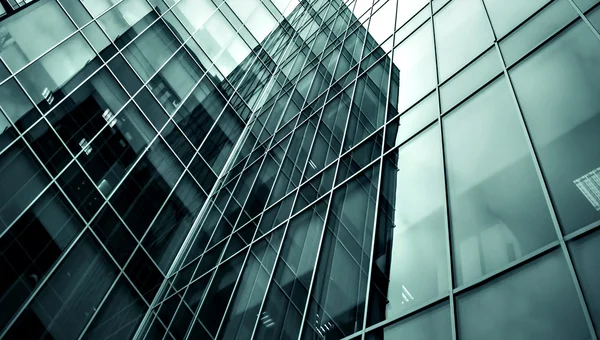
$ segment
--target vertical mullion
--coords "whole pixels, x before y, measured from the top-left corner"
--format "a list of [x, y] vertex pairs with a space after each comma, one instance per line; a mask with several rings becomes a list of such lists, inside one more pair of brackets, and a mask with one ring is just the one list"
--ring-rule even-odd
[[448, 185], [448, 180], [447, 157], [446, 157], [442, 113], [440, 89], [440, 81], [438, 55], [435, 31], [435, 27], [433, 7], [433, 0], [429, 4], [430, 10], [431, 30], [433, 45], [434, 56], [436, 75], [436, 84], [435, 91], [437, 99], [438, 116], [437, 121], [440, 137], [440, 144], [443, 169], [444, 192], [445, 198], [445, 211], [444, 215], [445, 225], [447, 253], [447, 267], [449, 278], [448, 294], [451, 326], [451, 335], [453, 340], [458, 339], [457, 328], [457, 319], [454, 293], [453, 289], [454, 285], [454, 266], [451, 224], [450, 219], [450, 215]]
[[[533, 162], [536, 174], [538, 178], [543, 193], [556, 235], [558, 239], [562, 253], [566, 262], [580, 305], [583, 315], [589, 330], [591, 339], [597, 340], [597, 338], [587, 303], [586, 302], [579, 279], [574, 267], [572, 258], [566, 244], [558, 218], [556, 209], [549, 191], [547, 181], [541, 168], [540, 160], [535, 147], [526, 121], [509, 73], [494, 29], [493, 28], [485, 2], [482, 0], [482, 4], [486, 13], [494, 38], [494, 45], [497, 52], [502, 67], [503, 73], [510, 91], [518, 117], [519, 124], [525, 137], [528, 151]], [[571, 0], [567, 0], [574, 6], [578, 13], [588, 25], [591, 25]], [[596, 37], [599, 37], [596, 30], [592, 29]]]

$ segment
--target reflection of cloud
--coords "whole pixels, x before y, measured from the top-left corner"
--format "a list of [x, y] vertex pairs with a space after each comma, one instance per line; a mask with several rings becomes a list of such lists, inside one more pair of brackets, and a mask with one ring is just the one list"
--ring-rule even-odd
[[574, 179], [574, 183], [577, 187], [588, 200], [597, 211], [600, 211], [600, 167], [594, 170], [575, 180]]

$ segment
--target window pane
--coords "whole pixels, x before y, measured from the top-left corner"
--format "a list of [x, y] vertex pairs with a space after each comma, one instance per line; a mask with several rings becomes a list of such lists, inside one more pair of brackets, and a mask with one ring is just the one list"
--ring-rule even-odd
[[19, 15], [12, 15], [4, 19], [0, 24], [0, 31], [3, 37], [4, 42], [0, 55], [13, 72], [21, 68], [29, 62], [36, 58], [73, 32], [75, 28], [56, 1], [46, 0], [42, 0], [19, 13]]
[[530, 0], [526, 1], [518, 0], [484, 0], [485, 5], [488, 12], [495, 32], [497, 37], [501, 38], [512, 29], [525, 20], [525, 19], [550, 0]]
[[427, 23], [405, 40], [395, 49], [393, 60], [394, 64], [399, 70], [396, 69], [392, 72], [398, 72], [400, 76], [400, 80], [398, 97], [398, 111], [402, 112], [420, 99], [427, 93], [435, 87], [436, 79], [433, 38], [431, 28], [431, 24]]
[[583, 22], [579, 22], [552, 41], [511, 71], [514, 86], [535, 146], [565, 233], [576, 230], [600, 219], [600, 195], [598, 191], [600, 184], [600, 154], [597, 149], [600, 142], [600, 110], [600, 98], [597, 93], [600, 88], [600, 70], [597, 66], [600, 61], [600, 43]]
[[379, 171], [378, 167], [373, 167], [333, 193], [331, 211], [326, 226], [313, 288], [302, 336], [303, 339], [314, 339], [319, 331], [330, 338], [341, 338], [357, 331], [362, 325], [367, 288], [366, 281], [374, 227], [376, 189]]
[[139, 323], [144, 315], [147, 307], [137, 292], [131, 286], [125, 278], [121, 277], [113, 289], [92, 323], [86, 333], [85, 338], [97, 340], [106, 339], [127, 339], [133, 337]]
[[452, 339], [451, 332], [451, 328], [450, 311], [447, 303], [442, 305], [430, 308], [412, 317], [382, 328], [367, 333], [365, 340], [384, 340], [408, 339], [431, 340], [448, 340]]
[[3, 232], [28, 206], [42, 191], [50, 183], [50, 179], [46, 172], [34, 157], [23, 141], [18, 141], [0, 155], [0, 203], [0, 232]]
[[500, 42], [500, 46], [507, 66], [511, 65], [519, 58], [553, 33], [557, 31], [571, 20], [576, 18], [577, 14], [569, 3], [569, 1], [553, 1], [552, 3], [505, 39]]
[[64, 261], [9, 330], [6, 338], [17, 339], [40, 339], [44, 338], [61, 339], [70, 339], [77, 338], [89, 319], [93, 314], [115, 279], [117, 274], [117, 269], [114, 264], [91, 235], [86, 234], [71, 251]]
[[600, 286], [600, 272], [598, 271], [597, 260], [600, 256], [600, 232], [596, 232], [592, 234], [575, 241], [570, 244], [570, 248], [579, 280], [583, 290], [585, 299], [589, 308], [593, 322], [597, 327], [600, 326], [600, 291], [596, 288]]
[[480, 0], [455, 0], [435, 15], [434, 19], [438, 59], [438, 65], [440, 76], [440, 80], [443, 81], [460, 68], [493, 43], [494, 38], [485, 13], [484, 9]]
[[547, 339], [551, 340], [570, 339], [589, 339], [590, 335], [565, 261], [561, 251], [556, 251], [475, 290], [457, 298], [458, 330], [461, 339], [491, 339]]
[[0, 271], [2, 275], [0, 279], [0, 311], [0, 328], [3, 328], [12, 316], [44, 277], [61, 254], [84, 226], [82, 221], [77, 217], [66, 200], [55, 188], [51, 187], [32, 205], [0, 239]]
[[368, 326], [404, 313], [429, 300], [448, 293], [449, 287], [448, 248], [446, 244], [445, 199], [441, 145], [439, 125], [436, 124], [386, 158], [384, 163], [377, 232], [371, 275], [371, 290], [368, 315]]
[[444, 131], [450, 204], [450, 209], [456, 280], [458, 285], [464, 284], [502, 267], [551, 242], [556, 236], [546, 203], [533, 164], [506, 80], [502, 78], [492, 84], [444, 118]]

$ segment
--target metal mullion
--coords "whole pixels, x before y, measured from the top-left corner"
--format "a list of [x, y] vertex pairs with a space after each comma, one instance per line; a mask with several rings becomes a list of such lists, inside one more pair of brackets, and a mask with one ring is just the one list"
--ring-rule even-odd
[[[280, 228], [284, 224], [283, 228], [285, 228], [282, 236], [282, 240], [276, 255], [275, 259], [275, 263], [271, 272], [264, 295], [259, 308], [259, 315], [263, 308], [269, 291], [270, 286], [274, 276], [281, 250], [287, 234], [287, 229], [291, 220], [290, 215], [293, 211], [291, 209], [287, 219], [277, 226], [268, 232], [262, 235], [257, 241], [275, 231], [275, 229]], [[293, 136], [292, 133], [294, 134], [298, 131], [298, 127], [300, 124], [300, 119], [301, 111], [297, 115], [298, 117], [292, 130], [289, 134], [290, 136], [284, 155], [279, 168], [280, 169], [286, 161], [287, 155], [288, 157], [289, 148], [292, 143]], [[282, 170], [278, 171], [275, 179], [273, 185], [272, 184], [267, 200], [267, 204], [272, 194], [273, 189], [281, 171]], [[274, 206], [294, 193], [294, 191], [292, 191], [286, 195], [276, 202], [269, 207], [269, 208]], [[252, 333], [251, 338], [255, 337], [255, 333], [258, 325], [259, 318], [257, 317]], [[258, 219], [257, 226], [259, 226], [261, 221], [264, 216], [264, 212], [268, 210], [268, 208], [263, 210], [263, 212]], [[256, 235], [258, 232], [259, 227], [258, 227], [254, 234], [252, 243], [256, 239]], [[293, 98], [291, 94], [286, 107], [286, 111], [290, 100]], [[294, 91], [298, 83], [296, 82], [295, 87], [290, 91], [292, 92]], [[309, 58], [305, 58], [304, 65], [305, 65]], [[284, 137], [282, 141], [288, 137]], [[252, 221], [247, 222], [252, 224]], [[315, 129], [315, 135], [317, 132]], [[294, 118], [289, 121], [291, 122]], [[326, 221], [322, 222], [325, 224]], [[279, 124], [281, 123], [281, 118]], [[295, 190], [299, 188], [299, 187], [293, 190]], [[293, 206], [295, 203], [293, 201]], [[288, 47], [292, 45], [288, 45]]]
[[[251, 242], [247, 247], [248, 249], [240, 270], [232, 291], [222, 318], [217, 331], [215, 334], [215, 337], [217, 340], [225, 321], [227, 317], [227, 313], [236, 294], [237, 289], [240, 281], [243, 276], [242, 274], [246, 272], [246, 264], [251, 252], [253, 245], [259, 242]], [[229, 260], [243, 251], [238, 251], [237, 253], [224, 260]], [[264, 234], [265, 239], [267, 235], [271, 235], [276, 231], [275, 230]], [[279, 249], [283, 243], [283, 237], [280, 243]], [[233, 231], [232, 234], [230, 237], [233, 237]], [[268, 243], [266, 247], [269, 247]], [[285, 229], [284, 234], [285, 236]]]
[[[179, 310], [182, 306], [183, 302], [183, 295], [179, 296], [177, 292], [170, 297], [171, 299], [175, 296], [179, 297], [180, 299], [178, 304], [171, 318], [171, 319], [166, 327], [167, 332], [165, 332], [165, 335], [161, 338], [164, 339], [162, 340], [167, 339], [167, 335], [171, 335], [170, 333], [171, 325], [172, 325]], [[158, 313], [163, 307], [164, 309], [164, 303], [161, 303], [159, 308], [157, 308], [157, 310], [156, 315], [158, 316], [155, 318], [160, 320], [160, 318], [158, 315]], [[188, 325], [188, 329], [190, 329], [193, 324], [193, 322]], [[187, 288], [186, 286], [186, 290], [187, 292]]]
[[[66, 169], [74, 163], [76, 158], [84, 151], [82, 149], [73, 156], [73, 157], [57, 175], [55, 176], [50, 175], [51, 180], [50, 180], [48, 185], [41, 192], [31, 203], [27, 205], [26, 209], [20, 214], [18, 216], [0, 235], [1, 238], [26, 211], [26, 210], [30, 208], [45, 191], [55, 183], [58, 178], [66, 171]], [[29, 146], [28, 142], [23, 138], [23, 134], [14, 140], [10, 145], [14, 145], [19, 138]], [[99, 133], [94, 136], [90, 141], [91, 143], [99, 135], [101, 131], [105, 129], [108, 123], [101, 128]], [[119, 114], [121, 111], [127, 104], [120, 109], [115, 116]], [[10, 123], [14, 125], [11, 120], [7, 118]], [[0, 108], [0, 112], [5, 112]], [[36, 124], [44, 118], [42, 117]], [[29, 131], [33, 126], [26, 130]], [[143, 155], [145, 150], [140, 154]], [[27, 97], [29, 95], [26, 93]], [[95, 216], [91, 218], [93, 219]], [[131, 101], [131, 99], [128, 100]], [[37, 156], [38, 155], [34, 153]], [[42, 164], [40, 160], [41, 165]]]
[[[587, 303], [585, 299], [580, 281], [574, 267], [573, 261], [563, 235], [558, 218], [556, 208], [552, 199], [546, 178], [542, 170], [540, 160], [526, 121], [510, 75], [498, 42], [496, 40], [495, 44], [502, 66], [504, 75], [507, 81], [522, 130], [526, 138], [526, 142], [529, 153], [533, 161], [535, 170], [537, 176], [552, 220], [556, 235], [560, 244], [560, 247], [566, 263], [579, 301], [582, 312], [590, 333], [591, 339], [598, 340]], [[572, 23], [566, 26], [570, 27]], [[495, 33], [492, 27], [492, 32]]]
[[568, 241], [580, 238], [586, 235], [590, 234], [594, 232], [598, 229], [600, 228], [600, 220], [597, 221], [592, 223], [569, 234], [565, 236], [564, 237], [565, 241]]
[[[600, 40], [600, 34], [598, 30], [589, 20], [584, 14], [579, 7], [575, 4], [573, 0], [567, 0], [574, 8], [577, 13], [596, 37], [596, 38]], [[597, 4], [593, 6], [588, 10], [593, 10], [596, 6]], [[588, 13], [592, 11], [587, 11]]]
[[55, 261], [47, 272], [40, 280], [35, 288], [31, 292], [28, 297], [21, 305], [17, 311], [6, 325], [3, 331], [0, 332], [0, 338], [4, 338], [13, 325], [17, 321], [19, 317], [34, 299], [45, 284], [61, 264], [74, 247], [84, 235], [88, 227], [85, 227], [75, 235], [71, 241], [65, 248]]
[[[581, 19], [577, 16], [572, 19], [559, 28], [555, 31], [551, 33], [545, 38], [535, 45], [529, 50], [525, 52], [518, 58], [509, 65], [507, 63], [506, 68], [507, 70], [511, 70], [519, 64], [544, 46], [544, 45], [552, 40], [559, 35], [566, 31], [578, 22]], [[502, 43], [503, 39], [497, 43]]]
[[[333, 185], [329, 195], [327, 206], [327, 210], [325, 214], [323, 230], [320, 237], [318, 250], [317, 251], [315, 263], [313, 267], [310, 284], [309, 285], [307, 295], [307, 299], [302, 316], [300, 327], [298, 335], [298, 340], [301, 340], [302, 334], [306, 320], [307, 313], [312, 297], [312, 290], [314, 285], [314, 281], [317, 275], [317, 268], [320, 261], [320, 255], [325, 235], [327, 230], [327, 226], [329, 215], [332, 210], [331, 204], [334, 194], [334, 188], [338, 173], [341, 161], [341, 157], [338, 157], [335, 172], [333, 178]], [[346, 139], [347, 131], [350, 119], [349, 115], [352, 109], [352, 104], [356, 91], [357, 78], [353, 82], [354, 86], [350, 99], [350, 103], [348, 111], [348, 117], [346, 121], [344, 132], [341, 142], [342, 151]], [[361, 51], [361, 57], [364, 49], [367, 34], [364, 39]], [[360, 61], [358, 61], [357, 66], [360, 67]]]
[[[535, 17], [549, 7], [550, 7], [551, 4], [555, 3], [555, 0], [548, 0], [544, 5], [543, 5], [526, 18], [516, 26], [503, 35], [503, 36], [498, 38], [498, 41], [501, 42], [508, 38], [510, 36], [528, 23]], [[564, 1], [562, 0], [556, 0], [557, 1]]]
[[[199, 315], [200, 311], [204, 305], [205, 300], [213, 283], [215, 277], [217, 273], [221, 268], [222, 271], [221, 265], [225, 262], [224, 256], [229, 243], [232, 237], [228, 237], [224, 242], [226, 242], [225, 247], [220, 255], [216, 265], [212, 269], [212, 275], [206, 287], [202, 298], [198, 304], [196, 311], [192, 311], [193, 316], [193, 320], [198, 320]], [[188, 327], [184, 340], [188, 340], [190, 335], [193, 327]], [[238, 278], [244, 270], [245, 261], [248, 254], [246, 254], [239, 273]], [[216, 333], [214, 339], [218, 334], [218, 329]], [[191, 285], [190, 283], [187, 287], [189, 288]], [[213, 335], [208, 332], [211, 337]], [[225, 317], [225, 315], [222, 316]]]
[[[285, 149], [284, 156], [280, 165], [278, 166], [280, 170], [286, 159], [288, 152], [293, 136], [289, 140], [287, 147]], [[290, 95], [287, 102], [285, 106], [284, 112], [286, 111], [293, 96], [293, 92], [294, 92], [297, 85], [297, 81], [293, 88], [289, 91]], [[281, 171], [278, 171], [275, 179], [273, 185], [272, 184], [267, 200], [267, 204], [272, 192], [272, 191]], [[295, 133], [300, 122], [297, 120], [293, 129], [288, 135]], [[250, 167], [250, 166], [259, 160], [254, 161], [249, 165], [247, 164], [250, 158], [246, 159], [246, 164], [244, 167], [243, 171]], [[272, 149], [270, 146], [274, 139], [270, 139], [272, 140], [268, 142], [269, 144], [265, 153], [266, 154]], [[275, 73], [281, 69], [281, 65], [280, 67], [279, 63], [273, 75], [273, 78]], [[277, 125], [279, 126], [284, 115], [282, 115]], [[293, 45], [289, 44], [284, 52], [284, 53]], [[281, 144], [287, 136], [280, 141], [277, 145]], [[307, 60], [306, 58], [303, 65], [306, 65]], [[273, 137], [274, 136], [278, 129], [273, 133]], [[262, 214], [258, 222], [260, 223], [260, 219], [262, 219]], [[255, 144], [259, 142], [258, 138], [257, 136], [257, 141]], [[301, 113], [300, 111], [297, 115], [299, 116]], [[290, 123], [291, 122], [294, 118], [290, 119]], [[257, 149], [255, 148], [250, 154]], [[297, 35], [297, 32], [294, 34]], [[241, 172], [240, 175], [241, 177]], [[235, 225], [234, 228], [235, 230]], [[255, 234], [256, 236], [256, 231]]]
[[447, 261], [448, 289], [448, 294], [451, 329], [451, 335], [453, 340], [458, 339], [457, 328], [457, 321], [455, 301], [453, 289], [455, 284], [453, 260], [453, 254], [452, 233], [450, 219], [450, 212], [449, 203], [450, 197], [448, 187], [448, 175], [446, 151], [444, 140], [444, 136], [442, 114], [440, 87], [440, 72], [439, 72], [437, 44], [435, 32], [435, 23], [433, 17], [434, 13], [433, 8], [433, 3], [430, 1], [429, 6], [430, 10], [431, 30], [433, 46], [436, 80], [435, 92], [437, 99], [438, 116], [437, 121], [440, 140], [440, 146], [442, 166], [442, 173], [444, 185], [444, 211], [445, 237], [447, 252]]
[[[119, 280], [119, 279], [126, 280], [139, 296], [137, 298], [141, 300], [148, 308], [148, 304], [142, 297], [142, 296], [134, 285], [130, 281], [125, 272], [124, 269], [120, 269], [120, 271], [115, 280], [103, 298], [95, 309], [90, 318], [79, 335], [78, 340], [81, 340], [89, 329], [108, 298]], [[97, 240], [99, 239], [94, 232], [94, 236]], [[130, 306], [135, 303], [127, 305], [128, 308]], [[91, 229], [90, 227], [90, 231], [94, 231]], [[102, 242], [100, 243], [104, 246]], [[127, 263], [130, 261], [128, 259]]]
[[[9, 72], [9, 76], [5, 79], [0, 82], [0, 86], [4, 85], [7, 82], [11, 79], [16, 78], [16, 75], [22, 72], [26, 68], [38, 61], [55, 49], [64, 42], [70, 38], [78, 34], [86, 38], [82, 31], [85, 28], [92, 22], [95, 22], [93, 20], [79, 27], [75, 24], [76, 29], [66, 37], [62, 39], [57, 43], [53, 45], [39, 56], [33, 59], [17, 70], [13, 71], [7, 66], [6, 62], [2, 59], [5, 66]], [[62, 10], [68, 17], [72, 22], [74, 22], [62, 7], [62, 5], [57, 1]], [[119, 0], [122, 1], [126, 0]]]
[[[388, 113], [390, 106], [386, 105], [384, 112], [384, 116], [382, 129], [383, 135], [381, 146], [379, 165], [378, 183], [376, 188], [377, 194], [375, 203], [374, 222], [373, 222], [371, 246], [369, 259], [369, 268], [367, 274], [367, 278], [365, 300], [365, 307], [363, 317], [363, 323], [361, 328], [362, 334], [361, 338], [365, 340], [368, 315], [371, 290], [371, 281], [373, 273], [373, 259], [375, 248], [375, 242], [377, 235], [379, 224], [379, 216], [381, 192], [383, 184], [384, 160], [385, 145], [386, 143], [387, 121]], [[394, 48], [383, 56], [391, 58], [387, 76], [386, 103], [387, 104], [391, 95], [392, 71], [394, 66], [393, 59]], [[391, 37], [393, 47], [395, 40], [395, 34], [393, 33]], [[396, 13], [394, 18], [396, 22], [398, 4], [396, 0]], [[373, 64], [373, 66], [379, 62], [379, 60]], [[395, 24], [394, 22], [394, 33], [395, 31]], [[360, 267], [362, 271], [362, 262]], [[369, 71], [365, 71], [364, 74]]]
[[[146, 230], [139, 239], [139, 243], [143, 248], [143, 242], [146, 236], [150, 230], [154, 225], [159, 216], [162, 212], [164, 208], [167, 204], [169, 200], [174, 194], [178, 186], [183, 178], [185, 177], [187, 168], [184, 165], [184, 169], [176, 182], [173, 186], [169, 193], [154, 217], [152, 219]], [[155, 262], [151, 255], [148, 253], [150, 259]], [[158, 269], [162, 272], [159, 265], [155, 263]], [[107, 203], [116, 211], [110, 202]], [[121, 222], [125, 225], [128, 225], [123, 221]], [[133, 232], [132, 235], [136, 235]]]
[[520, 258], [497, 270], [487, 274], [470, 283], [464, 284], [453, 289], [454, 295], [462, 295], [481, 286], [485, 285], [494, 280], [509, 273], [513, 272], [522, 267], [543, 257], [561, 247], [560, 242], [556, 240]]
[[[75, 244], [77, 244], [87, 230], [92, 230], [89, 226], [90, 222], [84, 218], [68, 196], [64, 192], [61, 186], [56, 183], [55, 187], [62, 194], [62, 198], [67, 201], [71, 208], [75, 213], [84, 223], [84, 227], [73, 238], [73, 239], [60, 255], [47, 272], [42, 278], [36, 287], [34, 288], [25, 301], [13, 316], [1, 334], [0, 332], [0, 337], [4, 337], [12, 326], [37, 295], [41, 289], [62, 263], [67, 256], [71, 251]], [[26, 146], [40, 164], [43, 170], [41, 171], [46, 171], [47, 175], [52, 178], [50, 173], [26, 140], [24, 140]], [[54, 180], [42, 191], [44, 192], [53, 185]], [[92, 221], [97, 214], [100, 210], [89, 220]], [[41, 197], [42, 193], [37, 198]], [[107, 203], [106, 200], [103, 205]]]
[[[205, 216], [208, 211], [210, 199], [207, 199], [194, 221], [168, 271], [154, 299], [150, 305], [150, 308], [142, 320], [133, 338], [138, 339], [142, 336], [141, 331], [142, 327], [148, 323], [152, 309], [157, 303], [159, 298], [167, 287], [168, 278], [172, 276], [179, 266], [183, 256], [187, 253], [188, 248], [195, 237], [199, 228], [201, 228], [200, 222]], [[223, 180], [243, 144], [249, 131], [247, 123], [240, 136], [237, 140], [233, 148], [231, 153], [217, 177], [217, 181], [213, 186], [208, 196], [209, 198], [214, 196], [219, 186], [219, 181]], [[197, 315], [204, 300], [204, 296], [198, 307], [197, 311], [194, 314], [194, 321], [197, 317]], [[252, 112], [249, 121], [255, 118], [256, 113], [254, 109], [250, 108]], [[214, 278], [215, 271], [209, 282], [209, 288]], [[190, 327], [185, 337], [189, 337], [192, 327]], [[226, 105], [230, 103], [233, 96], [228, 99]], [[215, 126], [220, 116], [219, 116], [212, 128]], [[226, 108], [225, 107], [221, 114], [222, 115]], [[229, 242], [230, 238], [226, 241]], [[220, 255], [223, 256], [224, 252]]]
[[[343, 43], [347, 39], [348, 28], [349, 22], [348, 24], [342, 38], [342, 44], [340, 44], [340, 51], [337, 57], [335, 65], [333, 71], [331, 75], [331, 79], [327, 88], [322, 94], [317, 96], [311, 103], [317, 102], [321, 96], [325, 96], [325, 102], [314, 114], [310, 116], [307, 120], [318, 114], [319, 116], [315, 129], [315, 133], [312, 139], [311, 143], [307, 152], [307, 160], [302, 168], [299, 182], [298, 187], [299, 188], [309, 180], [307, 179], [303, 182], [306, 172], [315, 143], [317, 136], [319, 133], [319, 128], [321, 124], [324, 111], [325, 107], [328, 102], [327, 97], [333, 84], [339, 61], [342, 56], [342, 52], [344, 48]], [[347, 9], [348, 8], [343, 5], [343, 3], [337, 11], [338, 14]], [[321, 65], [323, 61], [322, 57], [319, 61], [319, 65]], [[296, 194], [295, 202], [299, 194], [299, 189]], [[333, 53], [335, 50], [334, 48], [327, 56]], [[333, 32], [333, 30], [330, 30], [330, 36]], [[323, 170], [327, 168], [327, 166], [323, 166]], [[304, 102], [303, 106], [307, 104]], [[341, 147], [343, 150], [343, 145]]]
[[357, 334], [361, 334], [363, 332], [366, 334], [376, 329], [383, 328], [403, 320], [405, 320], [418, 314], [432, 307], [439, 305], [443, 303], [448, 299], [448, 295], [444, 295], [429, 300], [411, 309], [407, 312], [398, 317], [394, 317], [380, 322], [366, 328], [364, 330], [358, 331], [348, 336], [343, 338], [342, 340], [354, 339], [358, 339], [358, 337], [354, 338]]
[[[287, 232], [290, 223], [292, 219], [288, 217], [288, 219], [268, 233], [274, 232], [278, 228], [284, 228], [281, 242], [276, 254], [275, 258], [275, 262], [266, 285], [265, 293], [261, 301], [254, 326], [251, 334], [250, 339], [254, 339], [260, 318], [259, 317], [263, 310], [266, 299], [269, 294], [270, 289], [271, 285], [274, 281], [274, 277], [278, 264], [281, 265], [278, 260], [284, 260], [280, 258], [281, 254], [281, 250], [283, 249], [283, 245], [286, 240]], [[287, 303], [291, 303], [291, 299], [290, 301]], [[326, 222], [324, 220], [323, 224]]]

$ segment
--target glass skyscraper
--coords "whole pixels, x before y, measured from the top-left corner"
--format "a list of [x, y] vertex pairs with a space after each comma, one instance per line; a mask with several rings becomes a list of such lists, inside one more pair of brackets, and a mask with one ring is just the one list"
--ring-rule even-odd
[[600, 33], [600, 2], [593, 0], [0, 0], [0, 339], [369, 339], [551, 339], [597, 339], [600, 334]]

